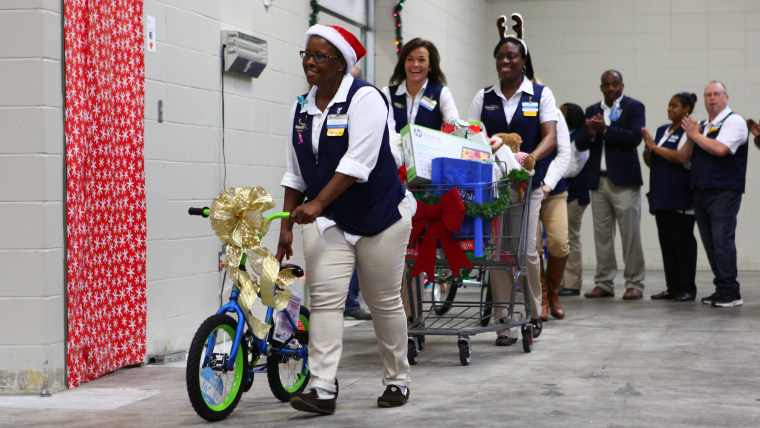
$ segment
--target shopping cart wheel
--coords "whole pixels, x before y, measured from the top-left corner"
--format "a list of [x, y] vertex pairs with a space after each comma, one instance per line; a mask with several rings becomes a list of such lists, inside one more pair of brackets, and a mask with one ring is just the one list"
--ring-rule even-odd
[[523, 348], [524, 352], [529, 353], [532, 351], [533, 345], [533, 326], [530, 324], [526, 324], [521, 327], [521, 331]]
[[483, 326], [489, 326], [492, 310], [492, 301], [493, 301], [490, 282], [486, 282], [481, 287], [481, 293], [480, 320], [480, 324]]
[[469, 340], [460, 338], [458, 341], [459, 353], [460, 361], [461, 365], [466, 366], [470, 364], [471, 358], [471, 351], [470, 347]]
[[420, 351], [424, 350], [425, 346], [425, 336], [423, 335], [419, 335], [421, 336], [417, 336], [417, 339]]
[[416, 365], [419, 361], [419, 352], [415, 338], [408, 338], [408, 346], [407, 355], [408, 361], [410, 365]]

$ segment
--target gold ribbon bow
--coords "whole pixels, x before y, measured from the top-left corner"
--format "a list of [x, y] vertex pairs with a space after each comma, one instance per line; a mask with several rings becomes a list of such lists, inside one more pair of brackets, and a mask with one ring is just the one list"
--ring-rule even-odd
[[[238, 187], [225, 189], [213, 200], [209, 215], [212, 228], [222, 243], [227, 246], [225, 257], [227, 274], [240, 290], [238, 301], [254, 335], [259, 338], [265, 338], [269, 331], [270, 326], [256, 318], [250, 310], [259, 294], [263, 304], [281, 311], [287, 306], [292, 294], [292, 290], [280, 290], [275, 293], [275, 285], [284, 288], [295, 282], [296, 278], [289, 269], [279, 272], [280, 264], [268, 249], [261, 246], [261, 238], [267, 233], [270, 223], [262, 213], [276, 206], [272, 198], [262, 187]], [[247, 254], [247, 261], [253, 272], [258, 275], [260, 282], [246, 270], [240, 270], [240, 264], [243, 254]]]

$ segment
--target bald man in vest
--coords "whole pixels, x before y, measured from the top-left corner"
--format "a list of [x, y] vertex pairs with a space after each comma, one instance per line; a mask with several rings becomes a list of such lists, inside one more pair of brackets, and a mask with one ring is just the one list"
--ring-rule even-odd
[[737, 279], [737, 257], [735, 241], [737, 217], [745, 187], [746, 170], [748, 151], [748, 132], [745, 120], [728, 107], [729, 96], [725, 85], [718, 81], [712, 81], [705, 87], [704, 100], [709, 120], [698, 122], [688, 116], [682, 121], [682, 126], [687, 135], [687, 141], [679, 152], [679, 160], [685, 164], [691, 164], [690, 186], [692, 190], [696, 221], [714, 278], [715, 293], [701, 299], [702, 303], [717, 307], [735, 307], [743, 304]]

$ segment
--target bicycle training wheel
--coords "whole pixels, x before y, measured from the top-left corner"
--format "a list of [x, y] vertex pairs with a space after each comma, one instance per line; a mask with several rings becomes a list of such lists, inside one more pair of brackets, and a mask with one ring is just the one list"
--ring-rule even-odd
[[[307, 360], [294, 355], [288, 355], [272, 352], [267, 358], [267, 376], [270, 388], [274, 396], [281, 401], [287, 402], [293, 394], [304, 390], [310, 377]], [[309, 319], [310, 313], [308, 309], [301, 305], [298, 322], [298, 329], [301, 334], [296, 334], [297, 337], [309, 337], [303, 332], [308, 332], [309, 328]], [[295, 344], [295, 347], [308, 347], [308, 342], [301, 343], [295, 338], [289, 344], [287, 350]], [[270, 342], [270, 350], [272, 346]]]
[[226, 418], [234, 409], [238, 403], [243, 391], [242, 385], [247, 368], [246, 359], [247, 346], [244, 340], [239, 344], [233, 368], [228, 371], [227, 366], [231, 353], [237, 321], [229, 315], [223, 314], [217, 314], [206, 319], [198, 329], [193, 339], [188, 355], [186, 373], [186, 384], [191, 403], [197, 414], [208, 421], [218, 421]]

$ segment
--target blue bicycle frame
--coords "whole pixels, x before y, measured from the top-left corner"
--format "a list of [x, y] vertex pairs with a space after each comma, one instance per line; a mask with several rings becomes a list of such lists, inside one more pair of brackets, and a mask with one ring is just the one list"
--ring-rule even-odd
[[[230, 312], [236, 313], [238, 321], [228, 361], [226, 363], [226, 370], [233, 370], [239, 347], [247, 321], [237, 300], [239, 295], [239, 290], [237, 286], [234, 286], [230, 296], [230, 301], [219, 309], [216, 314], [222, 314]], [[307, 356], [309, 347], [303, 346], [296, 350], [283, 348], [278, 348], [276, 353], [280, 355], [286, 355], [299, 357], [303, 359], [304, 363], [304, 371], [308, 370]], [[266, 340], [253, 336], [253, 343], [252, 345], [258, 354], [268, 355], [269, 345]], [[204, 367], [209, 364], [216, 337], [216, 332], [213, 332], [209, 337], [207, 345], [206, 355], [204, 357]], [[294, 332], [298, 330], [298, 324], [287, 311], [283, 311], [290, 326]], [[272, 322], [274, 311], [272, 307], [267, 307], [266, 315], [264, 322], [268, 324]], [[265, 218], [269, 221], [276, 218], [290, 217], [288, 212], [276, 213]], [[247, 257], [244, 253], [241, 259], [239, 268], [245, 271], [245, 264]], [[282, 288], [275, 286], [275, 293]], [[265, 372], [265, 370], [254, 370], [254, 372]], [[204, 209], [204, 214], [208, 215], [207, 209]]]

